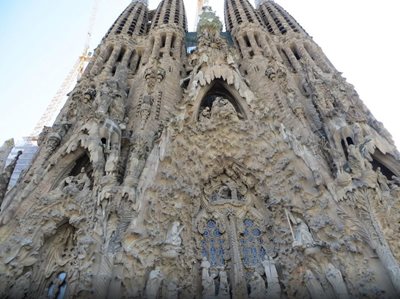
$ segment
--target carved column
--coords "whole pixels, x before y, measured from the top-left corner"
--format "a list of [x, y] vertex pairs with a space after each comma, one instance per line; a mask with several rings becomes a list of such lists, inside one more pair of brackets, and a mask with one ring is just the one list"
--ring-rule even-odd
[[228, 220], [228, 234], [232, 260], [233, 265], [232, 268], [232, 299], [244, 299], [248, 298], [247, 293], [247, 288], [245, 279], [244, 275], [244, 271], [240, 254], [239, 245], [237, 238], [236, 221], [236, 217], [232, 214], [227, 216]]

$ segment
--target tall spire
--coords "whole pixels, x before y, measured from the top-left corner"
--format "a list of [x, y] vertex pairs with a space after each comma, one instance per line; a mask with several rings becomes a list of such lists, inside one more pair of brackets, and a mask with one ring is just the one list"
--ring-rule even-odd
[[270, 33], [275, 34], [280, 34], [284, 35], [288, 32], [299, 32], [307, 34], [305, 31], [289, 13], [279, 5], [275, 2], [270, 0], [256, 0], [256, 6], [258, 10], [262, 20], [265, 25]]
[[170, 25], [174, 24], [180, 26], [187, 32], [187, 23], [185, 9], [183, 0], [162, 0], [158, 6], [155, 13], [152, 23], [152, 29], [159, 27], [164, 24], [168, 24]]
[[257, 24], [261, 25], [262, 23], [260, 18], [253, 7], [248, 0], [225, 0], [225, 22], [227, 31], [231, 31], [234, 27], [244, 23], [248, 24], [249, 23]]

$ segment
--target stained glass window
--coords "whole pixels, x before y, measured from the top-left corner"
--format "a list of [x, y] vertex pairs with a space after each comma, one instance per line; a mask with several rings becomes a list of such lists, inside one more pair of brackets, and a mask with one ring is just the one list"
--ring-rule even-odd
[[202, 247], [202, 256], [207, 258], [211, 265], [211, 267], [224, 266], [224, 243], [225, 241], [222, 234], [219, 229], [216, 222], [213, 220], [209, 220], [207, 223], [206, 228], [203, 234]]
[[241, 250], [243, 262], [246, 267], [254, 267], [259, 264], [263, 260], [266, 253], [262, 245], [261, 231], [256, 226], [253, 221], [249, 219], [244, 219], [244, 230], [241, 234], [240, 241]]
[[52, 283], [51, 284], [49, 288], [48, 293], [49, 298], [63, 299], [65, 295], [67, 286], [67, 281], [66, 283], [67, 274], [64, 272], [62, 272], [58, 274], [56, 280]]

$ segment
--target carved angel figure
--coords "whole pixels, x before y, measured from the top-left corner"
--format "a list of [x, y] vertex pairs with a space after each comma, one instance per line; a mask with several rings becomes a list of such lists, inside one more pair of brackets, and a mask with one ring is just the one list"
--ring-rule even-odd
[[185, 226], [180, 226], [180, 224], [178, 221], [174, 221], [168, 231], [167, 236], [165, 242], [165, 244], [170, 244], [174, 246], [180, 247], [182, 242], [180, 235], [184, 227]]

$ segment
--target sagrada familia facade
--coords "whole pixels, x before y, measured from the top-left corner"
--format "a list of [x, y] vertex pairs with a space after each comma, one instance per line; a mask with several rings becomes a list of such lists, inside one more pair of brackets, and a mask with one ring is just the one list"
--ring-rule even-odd
[[133, 0], [108, 31], [53, 125], [44, 129], [38, 141], [39, 150], [29, 169], [21, 176], [17, 185], [6, 193], [11, 164], [0, 178], [0, 298], [314, 298], [398, 298], [400, 294], [400, 156], [388, 132], [372, 115], [359, 98], [353, 86], [346, 81], [330, 62], [319, 47], [293, 17], [274, 1], [260, 0], [255, 8], [246, 0], [225, 0], [225, 21], [227, 32], [222, 32], [222, 24], [210, 7], [204, 7], [195, 33], [188, 33], [183, 0], [162, 0], [156, 10], [149, 10], [145, 0]]

